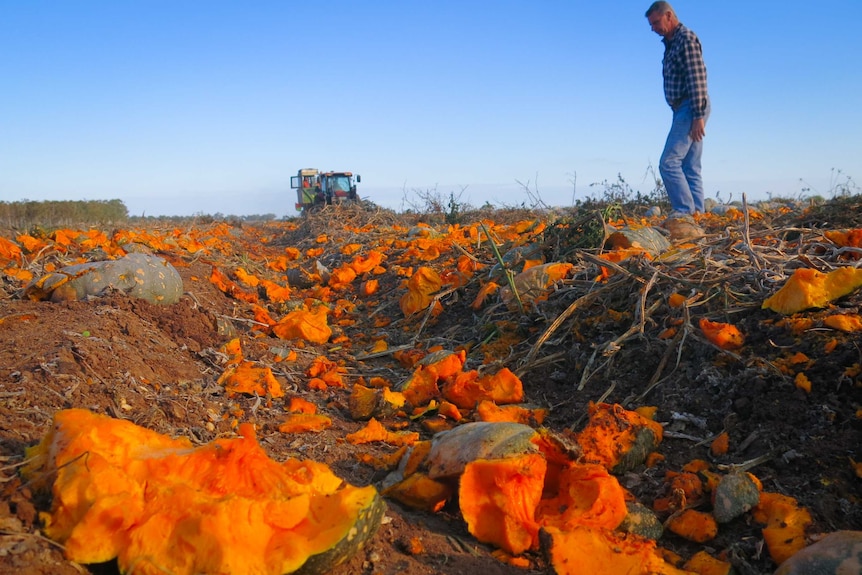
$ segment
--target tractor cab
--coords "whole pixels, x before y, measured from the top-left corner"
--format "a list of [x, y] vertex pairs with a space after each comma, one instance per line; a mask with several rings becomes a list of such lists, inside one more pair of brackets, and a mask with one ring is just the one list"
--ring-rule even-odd
[[[345, 200], [354, 200], [357, 198], [356, 193], [356, 187], [353, 180], [353, 174], [350, 172], [328, 172], [320, 175], [321, 189], [324, 195], [327, 204], [339, 203]], [[356, 175], [356, 182], [361, 182], [360, 176]]]
[[321, 173], [316, 169], [300, 169], [296, 176], [291, 176], [291, 188], [297, 189], [297, 198], [296, 209], [303, 212], [316, 206], [328, 205], [345, 201], [354, 201], [358, 199], [356, 188], [356, 183], [362, 182], [359, 175], [354, 176], [351, 172], [329, 172]]
[[299, 211], [311, 206], [324, 203], [324, 197], [321, 189], [319, 171], [316, 169], [301, 169], [296, 176], [291, 176], [291, 188], [297, 189], [297, 202], [294, 207]]

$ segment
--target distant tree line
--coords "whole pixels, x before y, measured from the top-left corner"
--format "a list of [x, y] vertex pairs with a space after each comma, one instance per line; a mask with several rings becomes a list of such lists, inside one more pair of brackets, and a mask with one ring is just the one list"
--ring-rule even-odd
[[72, 226], [83, 224], [117, 224], [126, 222], [128, 218], [128, 210], [122, 201], [118, 199], [110, 200], [82, 200], [36, 201], [26, 200], [10, 202], [0, 201], [0, 221], [5, 227], [24, 228], [34, 225], [46, 227]]
[[192, 223], [203, 224], [224, 221], [235, 224], [276, 220], [277, 216], [273, 213], [236, 216], [218, 213], [211, 215], [200, 213], [190, 216], [154, 216], [130, 217], [127, 208], [121, 199], [108, 200], [18, 201], [10, 202], [0, 201], [0, 226], [5, 228], [26, 229], [36, 225], [45, 228], [72, 227], [90, 225], [165, 224]]

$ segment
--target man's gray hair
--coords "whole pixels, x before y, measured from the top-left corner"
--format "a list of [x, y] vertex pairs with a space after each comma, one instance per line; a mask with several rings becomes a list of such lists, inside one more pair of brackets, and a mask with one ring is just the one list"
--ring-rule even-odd
[[653, 2], [646, 12], [645, 16], [648, 17], [653, 13], [664, 14], [668, 12], [673, 13], [675, 12], [669, 2], [662, 0], [657, 1]]

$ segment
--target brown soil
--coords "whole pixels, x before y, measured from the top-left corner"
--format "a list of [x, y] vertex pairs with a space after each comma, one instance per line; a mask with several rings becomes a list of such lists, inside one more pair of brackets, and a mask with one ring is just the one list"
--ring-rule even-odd
[[[522, 314], [493, 303], [478, 313], [469, 307], [480, 285], [477, 280], [441, 299], [444, 311], [438, 318], [403, 318], [398, 305], [401, 278], [390, 270], [381, 276], [381, 294], [374, 307], [350, 292], [341, 296], [355, 301], [354, 324], [340, 328], [348, 343], [301, 346], [255, 332], [251, 305], [225, 295], [208, 280], [213, 264], [228, 272], [242, 265], [264, 277], [270, 272], [262, 265], [288, 247], [325, 249], [317, 258], [331, 269], [350, 259], [339, 251], [347, 243], [377, 244], [385, 237], [405, 239], [411, 222], [400, 216], [378, 212], [313, 215], [298, 223], [232, 226], [222, 249], [197, 254], [160, 244], [154, 251], [172, 260], [183, 278], [185, 294], [177, 305], [158, 306], [117, 293], [82, 301], [55, 303], [22, 299], [21, 283], [6, 276], [0, 286], [0, 573], [68, 574], [117, 572], [114, 564], [81, 567], [64, 559], [61, 546], [41, 536], [38, 512], [50, 509], [48, 498], [34, 495], [15, 473], [25, 449], [40, 440], [56, 411], [77, 406], [128, 420], [158, 431], [202, 443], [234, 433], [235, 419], [256, 424], [260, 441], [273, 458], [302, 457], [324, 462], [351, 484], [364, 485], [381, 481], [382, 473], [357, 461], [358, 452], [392, 453], [393, 447], [351, 445], [342, 438], [364, 424], [351, 419], [346, 408], [349, 389], [308, 390], [304, 369], [317, 354], [345, 363], [349, 385], [359, 377], [379, 375], [398, 383], [411, 373], [388, 355], [360, 361], [372, 334], [387, 338], [390, 348], [415, 342], [419, 347], [473, 345], [467, 366], [479, 367], [484, 359], [480, 341], [507, 341], [508, 351], [499, 362], [521, 375], [529, 402], [551, 408], [546, 425], [558, 431], [582, 425], [588, 403], [601, 398], [628, 406], [655, 405], [668, 434], [658, 451], [667, 458], [652, 469], [641, 467], [619, 478], [647, 506], [661, 493], [663, 475], [698, 457], [720, 464], [741, 463], [766, 454], [768, 459], [753, 469], [767, 490], [794, 496], [814, 515], [813, 533], [862, 528], [861, 479], [855, 475], [851, 460], [862, 461], [862, 389], [860, 336], [824, 328], [819, 320], [833, 312], [859, 313], [862, 297], [859, 290], [828, 308], [799, 314], [814, 321], [811, 328], [795, 334], [778, 322], [781, 317], [759, 305], [797, 266], [829, 268], [859, 263], [828, 244], [818, 230], [862, 226], [858, 197], [812, 209], [779, 210], [747, 227], [739, 220], [715, 219], [700, 222], [708, 234], [684, 258], [668, 265], [640, 260], [623, 262], [606, 284], [592, 283], [600, 271], [593, 250], [575, 249], [578, 226], [550, 225], [541, 237], [545, 257], [575, 262], [575, 272], [538, 309]], [[388, 501], [387, 518], [372, 542], [335, 574], [469, 575], [544, 572], [547, 566], [539, 554], [530, 555], [531, 570], [506, 565], [490, 555], [492, 548], [473, 539], [454, 508], [431, 515]], [[287, 392], [313, 401], [334, 420], [331, 428], [321, 433], [286, 435], [276, 430], [287, 409], [284, 401], [261, 402], [255, 397], [228, 397], [217, 381], [225, 363], [218, 348], [233, 335], [241, 337], [245, 358], [270, 366]], [[726, 525], [706, 548], [715, 554], [724, 552], [742, 575], [770, 573], [775, 569], [762, 545], [759, 526], [747, 516]], [[696, 327], [699, 317], [734, 323], [746, 334], [746, 346], [735, 352], [722, 352], [707, 342]], [[674, 309], [661, 302], [641, 320], [641, 310], [677, 291], [692, 297], [688, 309]], [[25, 260], [35, 272], [50, 262], [66, 263], [79, 253], [57, 251]], [[602, 285], [608, 289], [588, 301], [548, 334], [549, 325], [577, 300]], [[723, 430], [730, 432], [731, 446], [727, 456], [711, 457], [708, 442]], [[667, 533], [659, 543], [686, 556], [701, 548]], [[692, 327], [684, 338], [660, 339], [657, 334], [675, 322]], [[810, 395], [794, 387], [793, 372], [804, 372], [814, 385]], [[275, 362], [272, 349], [296, 348], [297, 362]], [[782, 360], [799, 351], [809, 362], [781, 370]], [[530, 217], [528, 213], [486, 213], [498, 222]], [[371, 313], [392, 321], [385, 329], [371, 326]], [[494, 255], [485, 247], [476, 257], [493, 266]], [[621, 338], [631, 326], [640, 324], [644, 331]], [[354, 227], [335, 230], [331, 218]], [[429, 436], [417, 421], [410, 428]], [[411, 549], [414, 537], [421, 541], [421, 550]], [[652, 285], [642, 303], [643, 285]], [[270, 306], [274, 316], [284, 307]], [[15, 230], [1, 235], [14, 240]], [[417, 260], [411, 265], [437, 265]]]

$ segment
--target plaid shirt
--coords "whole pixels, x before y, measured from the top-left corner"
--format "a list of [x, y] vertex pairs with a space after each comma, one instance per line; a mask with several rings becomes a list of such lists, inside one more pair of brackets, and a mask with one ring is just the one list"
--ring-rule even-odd
[[693, 118], [701, 118], [705, 116], [708, 98], [707, 87], [707, 76], [700, 41], [692, 31], [680, 24], [675, 31], [671, 40], [661, 39], [665, 45], [665, 51], [663, 61], [664, 90], [667, 103], [674, 109], [684, 100], [690, 97], [692, 104]]

